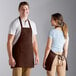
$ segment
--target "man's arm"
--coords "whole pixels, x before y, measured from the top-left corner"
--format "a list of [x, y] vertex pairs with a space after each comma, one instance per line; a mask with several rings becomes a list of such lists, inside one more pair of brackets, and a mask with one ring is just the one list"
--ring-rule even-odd
[[8, 54], [9, 58], [9, 65], [13, 66], [12, 67], [16, 65], [14, 64], [16, 64], [14, 59], [12, 55], [12, 44], [14, 39], [14, 35], [10, 34], [8, 34], [7, 47]]
[[35, 54], [35, 64], [39, 64], [39, 57], [38, 50], [38, 46], [37, 42], [36, 35], [33, 35], [33, 50]]

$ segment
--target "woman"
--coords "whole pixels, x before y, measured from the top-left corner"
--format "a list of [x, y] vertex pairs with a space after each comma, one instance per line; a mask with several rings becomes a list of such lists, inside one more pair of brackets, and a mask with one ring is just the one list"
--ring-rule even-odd
[[43, 61], [43, 66], [47, 71], [47, 76], [55, 76], [55, 72], [57, 72], [57, 76], [65, 76], [66, 74], [66, 70], [68, 70], [67, 61], [66, 62], [68, 51], [69, 38], [68, 33], [68, 28], [66, 24], [63, 19], [63, 17], [60, 13], [56, 13], [52, 15], [51, 22], [52, 26], [56, 27], [55, 28], [51, 30], [50, 31], [49, 37], [48, 38], [47, 45], [45, 51], [45, 53]]

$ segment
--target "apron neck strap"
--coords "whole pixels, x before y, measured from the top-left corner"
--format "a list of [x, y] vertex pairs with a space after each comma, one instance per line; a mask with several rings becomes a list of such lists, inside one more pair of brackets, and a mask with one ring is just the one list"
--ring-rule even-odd
[[28, 19], [28, 23], [31, 29], [31, 25], [29, 20]]
[[[21, 27], [22, 29], [22, 22], [20, 16], [19, 19]], [[30, 27], [31, 29], [31, 25], [29, 20], [27, 20]]]
[[22, 29], [22, 24], [20, 16], [19, 19], [21, 27]]

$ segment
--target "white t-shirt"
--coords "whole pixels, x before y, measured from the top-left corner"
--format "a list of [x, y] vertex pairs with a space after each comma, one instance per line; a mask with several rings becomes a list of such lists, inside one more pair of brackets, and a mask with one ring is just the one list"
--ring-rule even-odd
[[[21, 31], [21, 27], [19, 19], [19, 17], [17, 18], [16, 19], [12, 21], [10, 25], [8, 34], [9, 34], [15, 35], [14, 42], [13, 40], [13, 45], [16, 43], [20, 35]], [[35, 22], [33, 22], [33, 21], [29, 19], [31, 25], [32, 31], [32, 35], [37, 35], [37, 31]], [[23, 28], [29, 28], [29, 25], [27, 20], [26, 22], [22, 20], [22, 24]], [[33, 41], [32, 40], [32, 42], [33, 42]]]

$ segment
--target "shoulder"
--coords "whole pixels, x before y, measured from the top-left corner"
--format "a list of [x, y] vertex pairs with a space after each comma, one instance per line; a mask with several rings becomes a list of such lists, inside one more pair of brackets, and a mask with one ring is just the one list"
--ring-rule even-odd
[[10, 26], [10, 27], [14, 27], [18, 26], [19, 22], [19, 18], [18, 17], [16, 18], [15, 19], [11, 21]]
[[54, 33], [56, 30], [55, 29], [51, 29], [50, 32], [50, 33]]
[[52, 38], [53, 38], [54, 34], [54, 29], [51, 29], [49, 33], [49, 37]]
[[36, 26], [36, 24], [33, 20], [29, 19], [31, 26]]
[[15, 35], [15, 34], [17, 30], [18, 28], [19, 30], [19, 26], [20, 22], [19, 24], [19, 19], [18, 18], [14, 19], [10, 24], [9, 29], [9, 34], [11, 34]]

